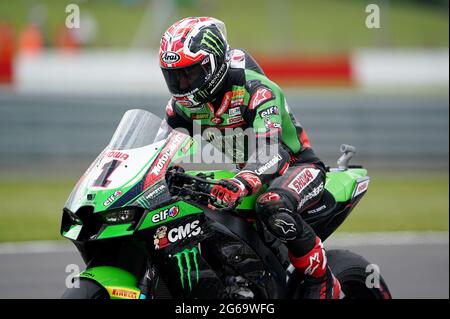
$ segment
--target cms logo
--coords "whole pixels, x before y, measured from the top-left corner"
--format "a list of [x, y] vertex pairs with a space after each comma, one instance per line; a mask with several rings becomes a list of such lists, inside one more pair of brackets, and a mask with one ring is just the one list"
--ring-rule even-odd
[[196, 221], [182, 225], [177, 228], [174, 228], [169, 231], [168, 236], [169, 242], [173, 243], [174, 242], [178, 241], [187, 237], [190, 237], [199, 235], [201, 231], [201, 227], [199, 227], [200, 220], [196, 220]]

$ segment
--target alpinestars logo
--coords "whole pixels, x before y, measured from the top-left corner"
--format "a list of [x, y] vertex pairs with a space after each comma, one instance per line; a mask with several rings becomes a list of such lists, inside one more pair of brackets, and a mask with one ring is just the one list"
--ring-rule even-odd
[[315, 188], [309, 193], [304, 196], [301, 200], [298, 206], [298, 209], [302, 208], [306, 202], [315, 197], [319, 195], [320, 193], [324, 188], [324, 184], [323, 181], [320, 185]]
[[289, 223], [281, 219], [277, 219], [274, 221], [274, 225], [281, 229], [284, 235], [286, 235], [291, 232], [295, 233], [296, 231], [295, 225], [293, 223]]
[[305, 275], [312, 275], [319, 266], [320, 266], [321, 262], [320, 260], [319, 253], [318, 252], [313, 255], [314, 256], [309, 257], [310, 260], [308, 261], [310, 262], [308, 267], [304, 270]]
[[304, 274], [307, 275], [313, 275], [318, 267], [321, 266], [322, 271], [326, 267], [327, 261], [325, 253], [322, 242], [319, 243], [320, 249], [320, 250], [313, 255], [309, 257], [309, 264], [307, 268], [305, 269]]
[[[185, 277], [186, 277], [189, 288], [189, 290], [192, 290], [192, 277], [191, 279], [192, 265], [195, 269], [195, 275], [196, 283], [200, 282], [199, 281], [199, 267], [197, 258], [198, 250], [195, 246], [191, 249], [186, 249], [180, 252], [173, 255], [177, 260], [180, 275], [180, 279], [183, 290], [185, 287]], [[185, 272], [187, 273], [186, 276]]]

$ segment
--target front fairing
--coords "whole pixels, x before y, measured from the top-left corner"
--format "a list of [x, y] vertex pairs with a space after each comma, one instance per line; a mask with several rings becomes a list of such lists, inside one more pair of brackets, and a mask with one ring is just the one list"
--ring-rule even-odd
[[[114, 208], [124, 207], [132, 203], [137, 196], [158, 182], [163, 183], [165, 170], [170, 162], [183, 155], [179, 150], [191, 137], [170, 129], [165, 122], [149, 112], [142, 110], [130, 110], [124, 116], [111, 141], [90, 166], [80, 179], [67, 200], [65, 208], [72, 212], [76, 212], [81, 206], [92, 206], [95, 213]], [[157, 167], [151, 167], [163, 149], [166, 154], [164, 158], [168, 157], [163, 168], [159, 162]], [[166, 147], [167, 143], [172, 141], [170, 148]]]
[[[65, 204], [61, 229], [62, 235], [73, 240], [88, 240], [110, 238], [131, 235], [133, 231], [133, 225], [137, 225], [139, 218], [144, 212], [168, 202], [171, 198], [165, 179], [165, 173], [168, 167], [174, 162], [188, 154], [192, 147], [191, 138], [187, 135], [175, 130], [171, 130], [164, 121], [149, 112], [142, 110], [131, 110], [126, 112], [109, 144], [99, 155], [79, 180]], [[126, 210], [134, 210], [128, 215], [122, 215]], [[118, 216], [126, 216], [123, 220]]]

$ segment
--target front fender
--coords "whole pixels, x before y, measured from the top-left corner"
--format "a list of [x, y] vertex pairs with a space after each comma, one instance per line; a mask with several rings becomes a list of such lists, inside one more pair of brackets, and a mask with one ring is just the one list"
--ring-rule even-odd
[[130, 273], [120, 268], [109, 266], [101, 266], [87, 269], [78, 276], [81, 278], [85, 278], [96, 282], [106, 289], [111, 299], [145, 299], [145, 295], [142, 294], [137, 286], [138, 285], [138, 281], [136, 277]]

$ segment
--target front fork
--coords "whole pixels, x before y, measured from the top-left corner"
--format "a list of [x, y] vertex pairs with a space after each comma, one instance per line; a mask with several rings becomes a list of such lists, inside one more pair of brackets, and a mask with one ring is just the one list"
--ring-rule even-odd
[[144, 274], [140, 280], [139, 279], [138, 287], [141, 292], [140, 299], [155, 299], [156, 293], [156, 288], [158, 284], [159, 280], [159, 274], [157, 268], [153, 264], [150, 259], [147, 259], [147, 265], [146, 270]]
[[140, 279], [128, 271], [114, 266], [98, 266], [87, 269], [80, 274], [79, 277], [94, 281], [96, 282], [106, 290], [111, 299], [154, 299], [159, 276], [157, 270], [148, 258], [146, 269], [145, 271]]

